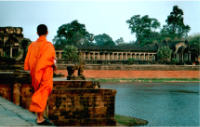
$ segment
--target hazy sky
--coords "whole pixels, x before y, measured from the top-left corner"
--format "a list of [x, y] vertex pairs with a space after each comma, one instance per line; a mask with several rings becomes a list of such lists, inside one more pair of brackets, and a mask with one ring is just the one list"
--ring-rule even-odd
[[87, 30], [95, 35], [105, 33], [109, 34], [114, 40], [118, 39], [119, 37], [123, 37], [126, 42], [136, 39], [131, 33], [129, 28], [128, 30], [128, 25], [125, 21], [131, 17], [131, 16], [139, 14], [143, 16], [144, 15], [149, 15], [150, 17], [158, 19], [161, 25], [165, 24], [165, 20], [172, 10], [173, 5], [178, 5], [184, 12], [184, 23], [191, 26], [191, 30], [189, 34], [200, 33], [200, 1], [177, 1], [169, 0], [171, 1], [161, 0], [152, 0], [154, 1], [146, 0], [139, 1], [133, 0], [70, 0], [65, 1], [7, 1], [0, 1], [0, 26], [19, 26], [24, 28], [23, 32], [25, 37], [29, 38], [33, 41], [37, 39], [36, 30], [37, 25], [43, 23], [47, 25], [49, 29], [49, 34], [48, 38], [51, 42], [55, 35], [59, 27], [63, 24], [68, 23], [76, 19], [81, 23], [85, 24]]

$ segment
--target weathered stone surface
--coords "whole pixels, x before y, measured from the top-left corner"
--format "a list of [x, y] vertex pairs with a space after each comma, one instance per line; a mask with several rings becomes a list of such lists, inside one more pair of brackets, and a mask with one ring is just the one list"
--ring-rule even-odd
[[[84, 71], [84, 66], [82, 65], [67, 65], [67, 71], [68, 73], [67, 80], [85, 80], [86, 79], [83, 73]], [[75, 71], [76, 72], [77, 71], [78, 72], [76, 77]]]
[[25, 126], [23, 127], [28, 126], [37, 126], [36, 121], [35, 123], [36, 115], [34, 114], [29, 112], [29, 111], [22, 108], [16, 105], [1, 97], [0, 98], [0, 126], [3, 127], [9, 126], [11, 127], [20, 126], [18, 127]]
[[12, 90], [11, 92], [12, 87], [11, 84], [7, 84], [1, 83], [0, 86], [0, 96], [2, 96], [2, 97], [7, 99], [8, 100], [12, 101]]
[[25, 57], [26, 51], [28, 44], [28, 43], [32, 42], [29, 39], [25, 38], [24, 37], [22, 31], [24, 30], [20, 27], [0, 27], [0, 57], [6, 57], [8, 56], [13, 59], [17, 61], [23, 61]]
[[56, 125], [65, 125], [67, 126], [72, 125], [81, 126], [86, 125], [90, 126], [101, 125], [115, 125], [116, 123], [114, 119], [114, 110], [115, 96], [116, 92], [115, 90], [101, 89], [87, 89], [77, 88], [65, 89], [61, 88], [63, 89], [57, 89], [53, 90], [53, 91], [50, 98], [48, 102], [48, 107], [49, 111], [48, 113], [49, 119], [53, 121]]
[[[116, 91], [108, 89], [100, 89], [99, 90], [100, 86], [98, 82], [83, 80], [67, 80], [63, 81], [54, 81], [54, 88], [48, 102], [48, 106], [46, 111], [47, 117], [51, 120], [57, 125], [69, 125], [86, 126], [115, 125], [116, 123], [114, 119], [114, 109], [115, 97]], [[31, 101], [31, 97], [33, 93], [33, 90], [31, 86], [31, 82], [30, 77], [28, 73], [20, 72], [16, 72], [12, 73], [0, 73], [0, 95], [5, 98], [15, 103], [16, 104], [28, 109]]]

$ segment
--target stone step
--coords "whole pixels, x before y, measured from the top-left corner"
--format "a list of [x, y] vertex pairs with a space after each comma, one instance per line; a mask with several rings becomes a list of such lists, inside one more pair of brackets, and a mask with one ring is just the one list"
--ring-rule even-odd
[[32, 113], [27, 110], [23, 109], [23, 108], [18, 106], [7, 100], [1, 97], [0, 98], [0, 126], [36, 126], [37, 124], [35, 123], [36, 117], [36, 115]]

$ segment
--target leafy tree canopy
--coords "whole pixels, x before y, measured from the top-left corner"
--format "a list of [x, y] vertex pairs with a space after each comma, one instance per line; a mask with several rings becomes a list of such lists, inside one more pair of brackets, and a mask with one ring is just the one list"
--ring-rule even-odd
[[200, 34], [198, 34], [190, 36], [187, 38], [189, 43], [190, 49], [195, 55], [196, 53], [196, 56], [200, 55]]
[[63, 56], [63, 59], [69, 62], [75, 63], [79, 62], [79, 59], [78, 50], [75, 46], [71, 45], [66, 45], [64, 48], [64, 52], [62, 58]]
[[179, 39], [183, 37], [187, 37], [187, 35], [190, 30], [190, 26], [184, 24], [184, 20], [183, 16], [184, 14], [183, 10], [178, 7], [179, 6], [174, 6], [172, 11], [168, 17], [167, 16], [166, 22], [167, 24], [163, 26], [163, 29], [161, 31], [162, 35], [166, 38], [167, 37], [173, 39]]
[[137, 42], [144, 43], [142, 44], [146, 43], [146, 40], [150, 40], [148, 41], [151, 42], [157, 38], [158, 34], [156, 31], [156, 29], [160, 27], [160, 24], [157, 19], [153, 18], [151, 18], [147, 15], [141, 17], [140, 15], [136, 15], [132, 16], [129, 20], [127, 20], [128, 25], [129, 23], [129, 28], [131, 29], [131, 33], [135, 33], [136, 34]]
[[162, 46], [164, 47], [160, 47], [157, 52], [157, 55], [159, 62], [163, 63], [170, 62], [172, 53], [172, 50], [167, 46]]
[[124, 44], [125, 43], [123, 38], [121, 36], [120, 38], [115, 41], [115, 42], [117, 45]]
[[57, 49], [64, 47], [66, 45], [72, 45], [77, 46], [85, 44], [83, 43], [88, 43], [92, 41], [93, 39], [93, 35], [89, 33], [86, 29], [85, 25], [80, 23], [76, 20], [75, 20], [70, 23], [64, 24], [58, 28], [57, 34], [54, 39], [55, 47]]
[[104, 33], [105, 34], [101, 34], [97, 35], [94, 37], [95, 43], [97, 46], [103, 46], [108, 47], [115, 46], [115, 44], [112, 39], [109, 35]]

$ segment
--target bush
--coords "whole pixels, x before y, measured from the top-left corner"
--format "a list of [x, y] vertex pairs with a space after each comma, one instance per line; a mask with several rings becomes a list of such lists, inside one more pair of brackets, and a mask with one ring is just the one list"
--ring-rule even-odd
[[176, 58], [172, 58], [171, 63], [172, 64], [179, 64], [179, 62]]
[[68, 46], [65, 46], [63, 54], [63, 56], [62, 56], [65, 61], [73, 63], [78, 63], [79, 61], [78, 49], [74, 46], [70, 45], [66, 45]]
[[164, 46], [160, 48], [159, 48], [157, 52], [157, 57], [159, 62], [162, 63], [169, 63], [171, 60], [172, 51], [168, 46]]
[[128, 64], [133, 64], [135, 60], [132, 58], [128, 58], [128, 62], [127, 60]]

